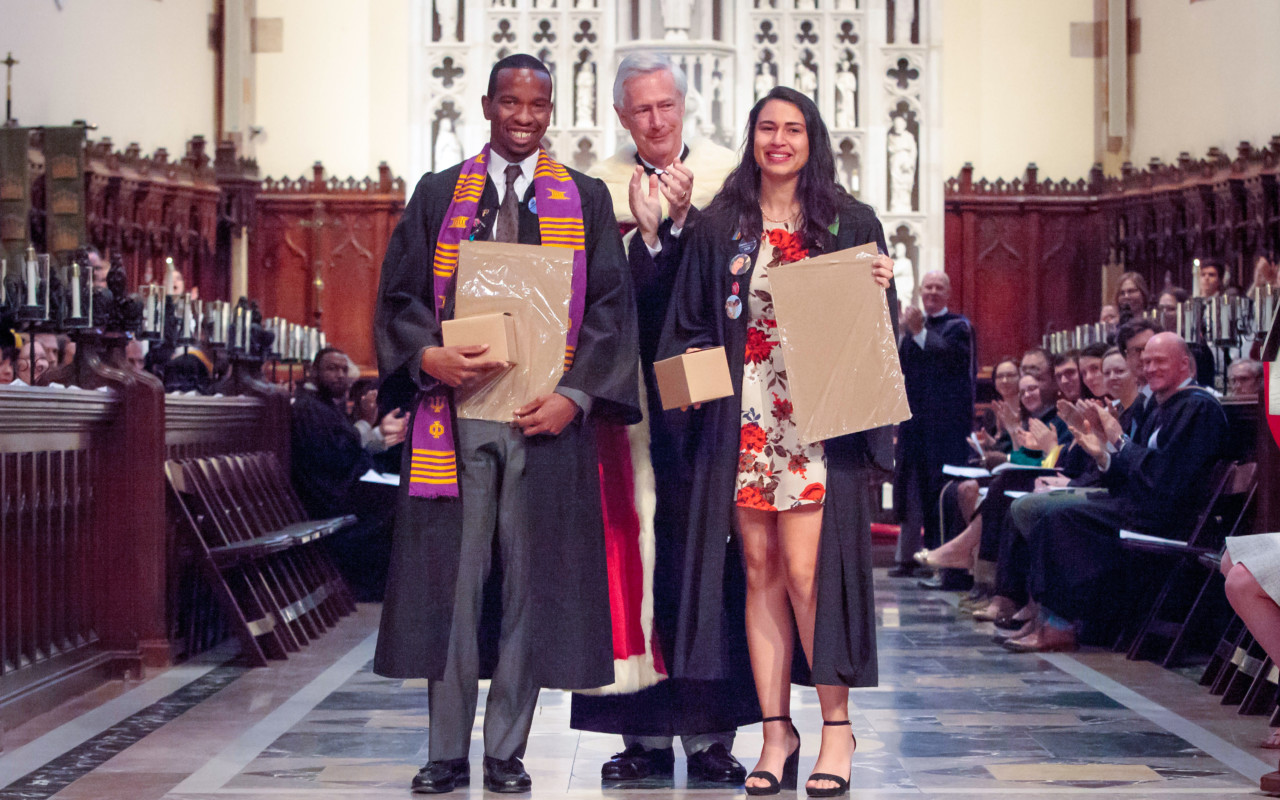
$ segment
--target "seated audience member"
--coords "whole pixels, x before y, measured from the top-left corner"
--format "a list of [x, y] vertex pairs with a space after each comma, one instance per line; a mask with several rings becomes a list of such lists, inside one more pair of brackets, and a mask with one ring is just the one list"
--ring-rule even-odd
[[[1274, 663], [1280, 662], [1280, 558], [1280, 532], [1228, 537], [1220, 568], [1225, 578], [1225, 593], [1232, 607], [1258, 643]], [[1261, 776], [1260, 782], [1262, 791], [1269, 794], [1280, 793], [1280, 770]], [[1260, 745], [1269, 749], [1280, 749], [1280, 729], [1273, 729], [1271, 736]]]
[[210, 394], [213, 381], [214, 369], [212, 359], [199, 347], [184, 347], [175, 350], [163, 369], [163, 382], [166, 393], [180, 393], [195, 392], [199, 394]]
[[[299, 388], [292, 407], [292, 481], [309, 515], [318, 519], [355, 513], [359, 520], [355, 526], [326, 540], [337, 564], [358, 600], [380, 599], [390, 554], [390, 523], [395, 504], [396, 487], [363, 482], [359, 479], [372, 467], [370, 450], [365, 447], [360, 433], [347, 415], [346, 400], [351, 386], [347, 355], [340, 350], [327, 346], [316, 355], [309, 381]], [[385, 416], [380, 425], [380, 450], [403, 441], [407, 431], [407, 418], [399, 410]]]
[[1074, 351], [1062, 354], [1054, 358], [1054, 377], [1059, 397], [1074, 403], [1082, 397], [1082, 388], [1078, 354]]
[[[984, 451], [983, 466], [990, 467], [1006, 461], [1008, 453], [1013, 449], [1011, 432], [1005, 428], [993, 405], [983, 413], [982, 424], [976, 432], [976, 436]], [[992, 382], [997, 396], [996, 400], [1001, 401], [1009, 408], [1017, 408], [1019, 400], [1018, 384], [1020, 375], [1018, 360], [1011, 357], [1004, 357], [997, 362], [992, 373]]]
[[16, 379], [24, 382], [30, 385], [34, 385], [50, 367], [50, 361], [44, 346], [34, 338], [30, 338], [21, 346], [16, 363]]
[[1227, 378], [1228, 398], [1256, 399], [1261, 389], [1264, 373], [1263, 363], [1250, 359], [1240, 359], [1231, 363], [1227, 371]]
[[[1034, 375], [1024, 375], [1019, 382], [1022, 422], [1014, 428], [1006, 408], [1002, 407], [999, 413], [1014, 430], [1014, 439], [1018, 446], [1009, 460], [1026, 465], [1043, 465], [1054, 458], [1058, 449], [1070, 438], [1066, 424], [1058, 418], [1057, 410], [1052, 403], [1046, 404], [1041, 399], [1041, 384]], [[982, 504], [980, 517], [975, 517], [961, 534], [935, 550], [922, 549], [915, 554], [916, 562], [931, 569], [955, 568], [960, 569], [972, 569], [974, 565], [974, 552], [983, 534], [988, 509], [993, 503], [1000, 504], [1002, 510], [1007, 507], [1003, 495], [1004, 491], [1017, 489], [1032, 479], [1036, 473], [1029, 471], [1002, 472], [991, 481], [986, 500]], [[1002, 401], [996, 403], [1003, 407]]]
[[[1164, 290], [1158, 298], [1157, 307], [1160, 312], [1160, 323], [1164, 330], [1176, 332], [1178, 328], [1178, 304], [1185, 302], [1189, 299], [1188, 293], [1180, 287], [1171, 287]], [[1213, 386], [1216, 369], [1215, 359], [1211, 348], [1203, 342], [1190, 340], [1187, 343], [1191, 351], [1196, 365], [1196, 381], [1204, 386]]]
[[1255, 260], [1252, 283], [1249, 288], [1250, 293], [1254, 290], [1266, 286], [1280, 288], [1280, 264], [1273, 255], [1265, 254], [1259, 254]]
[[1111, 304], [1107, 304], [1102, 306], [1099, 317], [1099, 321], [1111, 329], [1113, 329], [1120, 324], [1120, 314], [1118, 306]]
[[1151, 320], [1140, 318], [1131, 321], [1120, 328], [1117, 333], [1117, 347], [1125, 357], [1130, 371], [1139, 386], [1139, 398], [1135, 401], [1132, 426], [1135, 431], [1146, 411], [1146, 405], [1151, 395], [1151, 389], [1147, 385], [1143, 370], [1142, 357], [1146, 345], [1153, 336], [1161, 332], [1161, 328]]
[[0, 384], [8, 384], [14, 380], [16, 373], [16, 362], [18, 358], [17, 347], [6, 346], [0, 349]]
[[1129, 423], [1132, 419], [1141, 390], [1139, 378], [1134, 375], [1124, 354], [1119, 348], [1110, 348], [1104, 356], [1102, 370], [1105, 382], [1106, 396], [1115, 402], [1118, 419], [1125, 430], [1129, 430]]
[[1216, 297], [1222, 293], [1226, 285], [1225, 274], [1225, 265], [1222, 260], [1214, 258], [1201, 259], [1197, 276], [1199, 289], [1199, 296], [1206, 298]]
[[76, 350], [76, 343], [68, 336], [64, 334], [59, 334], [56, 338], [56, 362], [58, 366], [66, 366], [70, 365], [74, 362]]
[[1124, 557], [1118, 532], [1121, 528], [1152, 532], [1168, 538], [1186, 538], [1206, 498], [1203, 478], [1220, 458], [1227, 436], [1227, 418], [1216, 398], [1194, 382], [1193, 357], [1180, 336], [1166, 332], [1153, 335], [1143, 348], [1141, 363], [1152, 397], [1135, 436], [1127, 434], [1116, 417], [1098, 405], [1088, 405], [1083, 413], [1076, 407], [1068, 421], [1074, 441], [1093, 457], [1101, 474], [1101, 489], [1068, 493], [1032, 494], [1015, 500], [1011, 508], [1012, 521], [1026, 538], [1031, 558], [1027, 584], [1031, 598], [1039, 603], [1040, 611], [1027, 635], [1004, 645], [1017, 653], [1075, 649], [1080, 623], [1105, 627], [1113, 621], [1117, 597], [1122, 596]]
[[1084, 386], [1081, 393], [1085, 397], [1101, 398], [1106, 394], [1105, 387], [1105, 381], [1102, 374], [1102, 360], [1110, 345], [1104, 342], [1097, 342], [1082, 349], [1078, 358], [1080, 379]]
[[126, 362], [130, 370], [140, 373], [146, 371], [145, 366], [147, 349], [145, 343], [137, 339], [130, 339], [127, 343], [125, 349], [125, 356]]
[[1121, 324], [1129, 319], [1139, 316], [1145, 312], [1150, 302], [1150, 293], [1145, 278], [1137, 272], [1126, 272], [1120, 277], [1115, 297], [1115, 304], [1119, 312], [1119, 320]]

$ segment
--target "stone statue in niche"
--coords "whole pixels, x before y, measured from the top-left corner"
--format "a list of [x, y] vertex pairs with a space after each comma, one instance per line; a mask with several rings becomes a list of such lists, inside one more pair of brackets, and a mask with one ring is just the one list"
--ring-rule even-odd
[[664, 39], [670, 41], [688, 41], [693, 17], [698, 0], [661, 0], [661, 9], [664, 32]]
[[837, 74], [835, 79], [836, 101], [836, 128], [849, 129], [857, 127], [857, 78], [854, 65], [851, 61], [837, 65]]
[[914, 19], [914, 0], [895, 0], [894, 7], [894, 45], [904, 45], [912, 43], [912, 27]]
[[450, 116], [443, 116], [440, 120], [433, 151], [433, 162], [435, 171], [442, 170], [462, 160], [462, 150], [461, 143], [457, 135], [454, 118]]
[[916, 181], [916, 169], [918, 157], [918, 148], [916, 138], [907, 127], [907, 119], [902, 115], [893, 116], [892, 127], [887, 136], [887, 146], [890, 188], [889, 213], [909, 213], [913, 211], [912, 196]]
[[757, 65], [757, 72], [754, 80], [755, 88], [755, 98], [758, 100], [766, 95], [776, 84], [768, 63], [763, 62]]
[[575, 78], [575, 126], [580, 128], [593, 127], [595, 123], [594, 114], [595, 79], [592, 64], [585, 60], [577, 65], [577, 74]]
[[796, 90], [813, 98], [816, 103], [817, 83], [816, 64], [813, 64], [811, 54], [807, 54], [806, 59], [797, 63], [795, 69], [795, 86]]
[[913, 262], [909, 256], [906, 244], [901, 241], [896, 241], [891, 244], [892, 256], [894, 263], [894, 280], [899, 299], [906, 303], [911, 304], [915, 303], [916, 276]]
[[836, 155], [837, 169], [843, 185], [852, 194], [857, 195], [860, 191], [860, 159], [853, 141], [846, 137], [839, 145], [839, 151]]
[[711, 100], [711, 123], [712, 131], [716, 138], [720, 138], [724, 134], [723, 116], [724, 118], [723, 75], [717, 71], [712, 73], [709, 93]]
[[452, 43], [459, 40], [457, 28], [458, 20], [458, 0], [435, 0], [436, 13], [440, 31], [440, 37], [439, 41]]

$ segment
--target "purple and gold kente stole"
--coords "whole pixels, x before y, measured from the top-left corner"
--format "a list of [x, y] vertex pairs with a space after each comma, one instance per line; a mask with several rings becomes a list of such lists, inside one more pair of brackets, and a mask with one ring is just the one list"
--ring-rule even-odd
[[[574, 250], [569, 311], [569, 323], [564, 360], [565, 372], [571, 368], [585, 308], [586, 280], [585, 235], [581, 200], [577, 187], [565, 168], [540, 150], [534, 173], [533, 187], [542, 246], [570, 248]], [[410, 437], [411, 455], [409, 495], [422, 498], [458, 497], [456, 450], [453, 436], [451, 390], [443, 385], [420, 396]], [[476, 225], [477, 213], [487, 174], [490, 148], [487, 144], [480, 153], [464, 163], [439, 232], [432, 265], [435, 312], [438, 320], [454, 283], [461, 241], [470, 240]]]

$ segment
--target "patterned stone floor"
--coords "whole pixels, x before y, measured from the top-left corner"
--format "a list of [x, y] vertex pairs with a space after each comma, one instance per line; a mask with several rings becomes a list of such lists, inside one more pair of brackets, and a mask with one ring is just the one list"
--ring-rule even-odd
[[[1265, 721], [1215, 713], [1201, 688], [1184, 676], [1148, 665], [1128, 666], [1121, 656], [1099, 653], [1043, 657], [1007, 654], [990, 641], [991, 631], [959, 616], [951, 598], [880, 577], [877, 586], [882, 686], [853, 693], [852, 718], [859, 745], [852, 773], [853, 797], [984, 795], [1010, 798], [1060, 795], [1133, 798], [1182, 796], [1212, 798], [1256, 794], [1257, 775], [1274, 768], [1253, 745], [1265, 734]], [[425, 683], [385, 680], [369, 672], [377, 608], [366, 607], [306, 653], [281, 666], [246, 672], [215, 666], [175, 693], [78, 744], [0, 789], [0, 797], [114, 800], [253, 798], [312, 800], [331, 797], [408, 798], [408, 782], [424, 760], [429, 729]], [[687, 786], [679, 759], [674, 783], [636, 790], [601, 789], [598, 766], [621, 746], [614, 737], [569, 730], [569, 696], [550, 690], [542, 693], [526, 759], [537, 797], [741, 797], [743, 792]], [[801, 774], [807, 774], [816, 758], [820, 717], [813, 690], [795, 690], [792, 710], [803, 736]], [[0, 784], [33, 747], [77, 724], [75, 719], [0, 756]], [[759, 724], [740, 731], [734, 751], [749, 768], [760, 747]], [[473, 772], [479, 772], [481, 718], [477, 720]], [[1179, 697], [1200, 710], [1179, 712]], [[483, 793], [478, 784], [456, 795]]]

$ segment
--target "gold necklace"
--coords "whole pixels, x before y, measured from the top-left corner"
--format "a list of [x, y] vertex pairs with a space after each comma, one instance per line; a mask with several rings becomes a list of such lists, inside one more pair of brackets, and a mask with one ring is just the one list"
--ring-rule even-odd
[[789, 217], [784, 219], [774, 219], [764, 212], [763, 206], [761, 206], [761, 210], [764, 220], [776, 224], [785, 225], [789, 225], [793, 223], [797, 215], [797, 212], [793, 211]]

